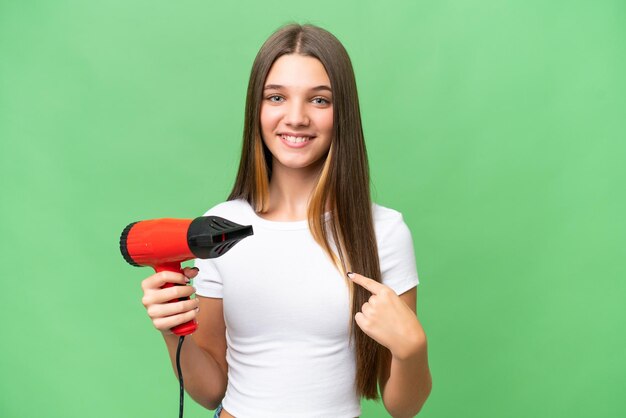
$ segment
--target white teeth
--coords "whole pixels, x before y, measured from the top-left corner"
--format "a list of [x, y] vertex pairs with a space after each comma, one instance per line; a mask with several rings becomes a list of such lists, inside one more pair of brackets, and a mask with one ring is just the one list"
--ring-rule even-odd
[[310, 139], [310, 137], [298, 137], [285, 135], [281, 135], [282, 138], [289, 142], [294, 143], [300, 143], [311, 140]]

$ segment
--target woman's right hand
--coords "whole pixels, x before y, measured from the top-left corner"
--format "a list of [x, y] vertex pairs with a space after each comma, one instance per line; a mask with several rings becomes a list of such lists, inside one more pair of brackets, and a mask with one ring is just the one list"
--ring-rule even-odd
[[[142, 281], [142, 286], [143, 294], [142, 302], [155, 328], [166, 334], [174, 334], [169, 330], [176, 326], [195, 319], [198, 311], [198, 298], [168, 303], [171, 300], [175, 300], [182, 297], [189, 297], [195, 293], [195, 287], [188, 285], [190, 279], [194, 278], [198, 272], [197, 268], [190, 268], [186, 267], [183, 271], [183, 274], [166, 271], [154, 274]], [[160, 288], [167, 283], [179, 284], [184, 286], [174, 286], [167, 288]]]

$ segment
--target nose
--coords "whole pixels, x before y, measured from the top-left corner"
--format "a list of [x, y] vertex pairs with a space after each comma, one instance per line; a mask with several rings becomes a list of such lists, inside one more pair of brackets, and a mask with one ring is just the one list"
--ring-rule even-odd
[[290, 126], [307, 126], [309, 123], [309, 119], [306, 108], [304, 103], [297, 101], [292, 101], [286, 110], [285, 123]]

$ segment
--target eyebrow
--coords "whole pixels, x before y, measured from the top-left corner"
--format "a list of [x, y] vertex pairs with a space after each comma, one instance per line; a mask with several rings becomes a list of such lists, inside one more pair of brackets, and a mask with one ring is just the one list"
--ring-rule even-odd
[[[311, 88], [312, 91], [320, 91], [324, 90], [328, 91], [332, 93], [332, 89], [329, 86], [325, 85], [321, 85]], [[272, 89], [279, 90], [284, 88], [284, 86], [276, 84], [269, 84], [264, 87], [264, 90], [270, 90]]]

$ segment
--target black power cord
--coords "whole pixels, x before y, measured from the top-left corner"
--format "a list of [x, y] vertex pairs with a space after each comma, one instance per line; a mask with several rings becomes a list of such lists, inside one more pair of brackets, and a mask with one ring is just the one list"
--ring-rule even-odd
[[182, 345], [185, 337], [184, 336], [180, 336], [176, 354], [176, 365], [179, 379], [180, 387], [179, 413], [179, 418], [183, 418], [184, 400], [184, 388], [183, 377], [181, 368], [180, 363], [180, 354]]

